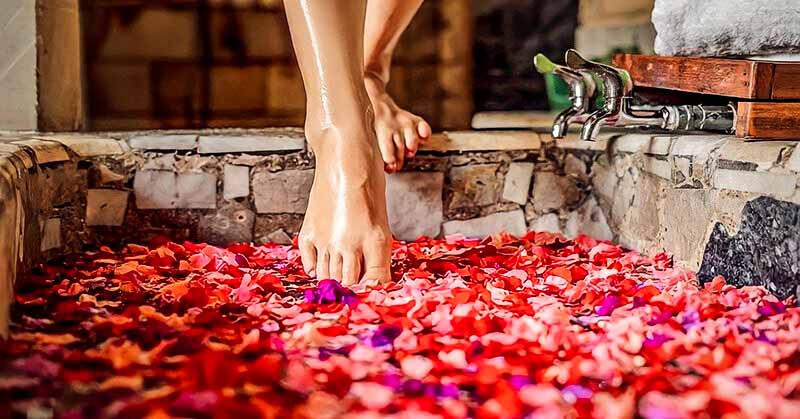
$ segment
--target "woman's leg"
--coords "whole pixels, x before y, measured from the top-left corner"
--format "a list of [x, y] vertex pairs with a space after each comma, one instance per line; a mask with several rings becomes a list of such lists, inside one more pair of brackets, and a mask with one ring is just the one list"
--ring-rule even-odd
[[375, 123], [379, 147], [388, 172], [399, 170], [402, 166], [405, 158], [414, 156], [421, 142], [431, 136], [431, 128], [423, 119], [398, 107], [391, 97], [387, 94], [386, 87], [389, 81], [391, 61], [394, 50], [401, 35], [424, 0], [368, 0], [364, 38], [366, 71], [364, 82], [375, 112]]
[[299, 239], [299, 245], [304, 267], [309, 274], [316, 274], [317, 278], [336, 278], [349, 285], [363, 279], [383, 281], [389, 279], [391, 240], [386, 211], [383, 166], [375, 136], [372, 108], [364, 84], [363, 32], [366, 6], [364, 0], [284, 0], [286, 13], [307, 96], [306, 135], [316, 158], [315, 178]]

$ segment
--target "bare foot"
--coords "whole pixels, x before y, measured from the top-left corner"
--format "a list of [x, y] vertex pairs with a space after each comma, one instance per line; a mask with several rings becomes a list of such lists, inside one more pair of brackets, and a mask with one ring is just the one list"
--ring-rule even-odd
[[401, 169], [406, 158], [413, 157], [421, 144], [425, 142], [431, 135], [432, 130], [428, 123], [421, 118], [400, 108], [386, 92], [386, 84], [377, 74], [367, 73], [363, 79], [375, 113], [375, 129], [381, 154], [385, 165], [386, 173], [392, 173]]
[[351, 285], [363, 280], [388, 281], [390, 277], [391, 234], [389, 229], [385, 201], [385, 180], [382, 170], [383, 166], [371, 123], [352, 121], [348, 124], [335, 124], [323, 129], [305, 129], [316, 158], [315, 177], [305, 218], [299, 236], [299, 244], [303, 265], [306, 272], [320, 279], [332, 278], [340, 280], [344, 285]]

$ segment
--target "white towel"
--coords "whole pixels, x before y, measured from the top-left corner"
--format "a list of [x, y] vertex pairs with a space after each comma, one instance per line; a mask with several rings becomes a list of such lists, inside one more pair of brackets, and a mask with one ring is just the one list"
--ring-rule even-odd
[[749, 56], [782, 53], [800, 53], [800, 0], [655, 0], [652, 20], [656, 30], [655, 51], [661, 55], [699, 56]]

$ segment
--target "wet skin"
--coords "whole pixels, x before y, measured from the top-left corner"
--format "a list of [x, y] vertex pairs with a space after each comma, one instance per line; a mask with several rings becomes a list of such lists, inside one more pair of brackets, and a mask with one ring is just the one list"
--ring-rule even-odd
[[375, 129], [386, 171], [391, 174], [402, 167], [406, 158], [413, 157], [421, 144], [431, 136], [431, 128], [423, 119], [399, 107], [387, 92], [386, 88], [389, 81], [391, 62], [394, 50], [403, 32], [422, 3], [422, 0], [368, 0], [367, 5], [364, 40], [365, 54], [365, 65], [364, 82], [375, 113]]
[[[371, 29], [365, 34], [366, 0], [333, 1], [329, 0], [284, 0], [286, 12], [307, 96], [306, 135], [317, 160], [315, 175], [305, 219], [298, 239], [304, 270], [318, 278], [336, 278], [348, 285], [367, 280], [383, 282], [390, 279], [391, 234], [386, 213], [384, 169], [397, 171], [409, 152], [416, 150], [421, 140], [430, 136], [430, 127], [415, 116], [399, 109], [385, 92], [385, 79], [372, 80], [373, 74], [388, 73], [390, 56], [399, 36], [421, 1], [371, 0], [381, 4], [372, 7], [371, 11], [378, 18], [366, 19]], [[371, 47], [370, 57], [381, 57], [381, 60], [365, 59], [364, 50], [365, 41]], [[390, 10], [393, 4], [407, 6], [399, 11]], [[381, 15], [391, 17], [390, 21], [382, 23]], [[366, 64], [378, 72], [365, 72]]]

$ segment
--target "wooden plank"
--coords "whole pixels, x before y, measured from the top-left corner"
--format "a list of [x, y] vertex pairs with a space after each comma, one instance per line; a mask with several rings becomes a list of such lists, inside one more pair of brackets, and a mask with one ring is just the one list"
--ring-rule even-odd
[[773, 76], [772, 98], [778, 100], [796, 99], [800, 98], [800, 62], [793, 65], [787, 64], [776, 64]]
[[736, 136], [752, 140], [800, 140], [800, 102], [779, 103], [759, 102], [739, 102], [737, 110], [737, 119]]
[[[776, 63], [745, 60], [689, 57], [669, 57], [622, 54], [614, 57], [614, 65], [626, 69], [630, 74], [636, 86], [675, 90], [696, 93], [718, 95], [743, 99], [771, 99], [772, 91], [772, 76]], [[800, 65], [784, 64], [793, 67], [800, 68]]]

